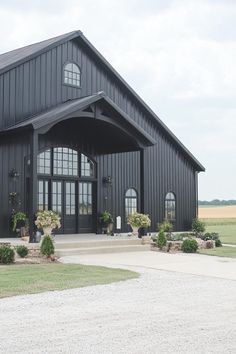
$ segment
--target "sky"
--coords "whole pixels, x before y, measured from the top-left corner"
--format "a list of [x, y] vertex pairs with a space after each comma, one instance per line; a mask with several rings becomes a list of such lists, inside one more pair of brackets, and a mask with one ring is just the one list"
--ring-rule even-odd
[[206, 173], [199, 173], [199, 199], [236, 199], [236, 184], [235, 180], [236, 170], [236, 41], [236, 0], [85, 0], [20, 0], [0, 0], [0, 53], [68, 32], [80, 29], [90, 41], [157, 114], [164, 122], [206, 168]]

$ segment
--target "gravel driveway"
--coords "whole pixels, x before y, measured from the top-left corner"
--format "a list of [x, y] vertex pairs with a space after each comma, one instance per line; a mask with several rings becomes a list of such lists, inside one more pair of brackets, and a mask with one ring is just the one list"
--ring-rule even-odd
[[108, 285], [93, 286], [85, 288], [8, 298], [0, 300], [0, 354], [22, 353], [33, 354], [61, 353], [116, 354], [120, 353], [131, 354], [136, 353], [142, 354], [195, 353], [199, 354], [218, 353], [236, 354], [236, 282], [233, 280], [180, 273], [141, 267], [135, 267], [141, 274], [140, 278]]

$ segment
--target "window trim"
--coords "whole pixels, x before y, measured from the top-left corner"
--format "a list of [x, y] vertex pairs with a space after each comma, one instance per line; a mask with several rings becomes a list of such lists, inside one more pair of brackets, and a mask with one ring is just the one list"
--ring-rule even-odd
[[[82, 71], [80, 66], [77, 62], [73, 61], [67, 61], [63, 64], [62, 75], [62, 85], [64, 85], [68, 87], [72, 87], [74, 88], [81, 89], [81, 85]], [[77, 66], [80, 72], [80, 83], [79, 87], [78, 85], [70, 84], [65, 82], [65, 69], [66, 65], [68, 65], [69, 64], [73, 64]]]
[[[49, 181], [48, 176], [44, 175], [46, 176], [38, 178], [37, 185], [37, 210], [41, 211], [42, 210], [49, 210], [50, 200], [51, 191], [50, 190], [50, 185]], [[43, 194], [43, 209], [40, 209], [39, 206], [39, 194]], [[42, 182], [43, 184], [43, 192], [39, 193], [39, 183]], [[47, 193], [45, 191], [46, 183], [47, 185]], [[47, 194], [47, 203], [45, 198]], [[45, 209], [45, 206], [47, 205], [47, 209]]]
[[[96, 166], [97, 166], [95, 161], [90, 156], [86, 154], [81, 151], [80, 153], [79, 151], [79, 157], [78, 161], [79, 165], [79, 176], [81, 180], [92, 180], [96, 179], [97, 175], [97, 170]], [[82, 160], [81, 158], [83, 154], [86, 157], [92, 162], [93, 166], [93, 175], [91, 176], [83, 176], [82, 173]]]
[[[78, 149], [77, 148], [73, 146], [69, 146], [65, 144], [55, 144], [57, 145], [49, 146], [42, 147], [38, 152], [37, 160], [39, 155], [39, 154], [47, 150], [50, 150], [50, 160], [51, 164], [50, 169], [50, 174], [39, 173], [38, 170], [38, 163], [37, 166], [37, 174], [38, 178], [53, 178], [67, 180], [67, 179], [72, 180], [76, 180], [87, 181], [85, 180], [93, 181], [97, 181], [97, 161], [92, 157], [88, 154], [82, 150]], [[68, 148], [73, 150], [77, 152], [78, 156], [78, 160], [77, 162], [78, 164], [77, 175], [57, 175], [53, 173], [54, 169], [54, 165], [53, 154], [54, 148], [60, 148], [60, 147], [64, 148]], [[94, 166], [94, 175], [90, 177], [88, 176], [81, 176], [81, 154], [82, 154], [89, 158], [92, 162]]]
[[[65, 177], [63, 176], [72, 178], [74, 177], [78, 177], [80, 171], [79, 168], [79, 157], [80, 153], [77, 150], [70, 147], [60, 146], [56, 147], [52, 147], [51, 149], [52, 159], [52, 176], [56, 177], [60, 176]], [[72, 163], [72, 168], [71, 166], [72, 174], [66, 174], [53, 172], [56, 170], [54, 169], [59, 169], [59, 167], [55, 165], [55, 161], [61, 161], [57, 158], [56, 160], [55, 158], [55, 152], [54, 149], [60, 149], [58, 148], [67, 149], [67, 152], [61, 151], [62, 152], [57, 151], [56, 153], [59, 154], [59, 153], [68, 155], [68, 159], [67, 162], [70, 162]], [[76, 155], [77, 157], [77, 168], [74, 168], [73, 164], [75, 163], [73, 155]], [[63, 163], [64, 159], [62, 159], [62, 168], [61, 166], [62, 173], [64, 168]], [[71, 162], [69, 159], [69, 155], [73, 156]], [[76, 175], [74, 174], [73, 173], [74, 170], [76, 170]], [[70, 168], [68, 167], [67, 169], [69, 170]], [[76, 152], [76, 154], [73, 153]]]
[[[127, 220], [128, 216], [126, 213], [126, 199], [136, 199], [136, 212], [138, 212], [139, 206], [139, 196], [138, 192], [136, 188], [132, 186], [128, 187], [125, 191], [124, 196], [124, 220]], [[136, 197], [134, 197], [126, 196], [126, 194], [130, 189], [134, 190], [136, 194]]]
[[[50, 177], [52, 174], [52, 148], [45, 148], [45, 149], [38, 151], [37, 158], [37, 175], [41, 176], [45, 176]], [[39, 163], [40, 158], [40, 154], [44, 153], [49, 150], [50, 155], [49, 162], [50, 160], [49, 173], [45, 173], [39, 172], [39, 168], [41, 167]], [[44, 168], [46, 167], [44, 166], [43, 166]]]
[[[176, 221], [177, 208], [176, 207], [176, 194], [171, 190], [169, 191], [165, 194], [164, 207], [164, 220], [166, 220], [173, 223], [174, 222]], [[166, 217], [166, 213], [167, 209], [166, 206], [166, 202], [169, 202], [167, 201], [171, 201], [173, 202], [174, 200], [175, 205], [174, 210], [175, 218], [172, 218], [170, 219]], [[167, 196], [170, 192], [173, 195], [174, 199], [173, 198], [171, 199], [167, 199]]]
[[[91, 200], [93, 200], [93, 182], [91, 181], [80, 180], [79, 182], [78, 195], [78, 213], [79, 217], [82, 216], [89, 216], [93, 215], [93, 204], [91, 204], [91, 212], [89, 212], [89, 206], [88, 197], [91, 197]], [[87, 202], [87, 203], [83, 209], [81, 210], [86, 210], [86, 212], [80, 212], [81, 203], [80, 198], [82, 196], [86, 196]], [[84, 193], [84, 184], [90, 185], [90, 192], [89, 194], [87, 189], [87, 193]], [[82, 188], [82, 193], [81, 190], [81, 186]]]

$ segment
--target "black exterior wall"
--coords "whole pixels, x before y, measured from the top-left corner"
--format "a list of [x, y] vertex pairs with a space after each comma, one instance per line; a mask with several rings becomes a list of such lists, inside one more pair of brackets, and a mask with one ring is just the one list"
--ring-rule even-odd
[[[30, 150], [29, 138], [29, 134], [24, 133], [20, 136], [12, 135], [5, 137], [0, 137], [0, 164], [1, 168], [0, 173], [0, 237], [4, 237], [11, 236], [10, 225], [11, 210], [18, 207], [19, 209], [24, 210], [25, 208], [25, 198], [26, 178], [25, 180], [26, 172], [26, 156], [29, 156]], [[9, 199], [9, 194], [16, 191], [17, 195], [17, 200], [18, 206], [12, 205]], [[19, 173], [19, 177], [15, 178], [10, 177], [10, 172], [14, 169]]]
[[[144, 149], [143, 158], [144, 165], [143, 182], [140, 178], [140, 151], [98, 155], [92, 141], [77, 141], [68, 134], [59, 138], [52, 127], [51, 133], [39, 138], [39, 149], [48, 146], [63, 144], [74, 146], [92, 156], [96, 160], [98, 168], [98, 211], [109, 210], [116, 216], [122, 215], [122, 230], [127, 231], [124, 214], [124, 193], [130, 187], [134, 187], [138, 193], [138, 205], [140, 210], [150, 214], [152, 221], [151, 231], [156, 230], [156, 224], [164, 219], [164, 200], [167, 192], [171, 191], [176, 194], [177, 212], [176, 230], [188, 230], [192, 220], [196, 215], [197, 201], [197, 172], [199, 168], [191, 158], [172, 138], [138, 100], [84, 43], [79, 37], [57, 46], [5, 72], [0, 75], [0, 131], [25, 120], [34, 115], [68, 100], [87, 96], [102, 90], [125, 112], [141, 127], [155, 139], [156, 145]], [[17, 132], [0, 136], [0, 237], [9, 236], [9, 221], [11, 206], [9, 202], [9, 193], [15, 191], [19, 194], [22, 210], [26, 209], [26, 172], [25, 162], [30, 153], [30, 132]], [[81, 88], [71, 87], [63, 84], [62, 77], [64, 63], [70, 61], [76, 62], [81, 68]], [[113, 185], [108, 188], [102, 182], [104, 176], [113, 176]], [[14, 167], [19, 173], [19, 177], [14, 181], [8, 174]], [[142, 191], [141, 184], [143, 185], [144, 200], [141, 200]]]

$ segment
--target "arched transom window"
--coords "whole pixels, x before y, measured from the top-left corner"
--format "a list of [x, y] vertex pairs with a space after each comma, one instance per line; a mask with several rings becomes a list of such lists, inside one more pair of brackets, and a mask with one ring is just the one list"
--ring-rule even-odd
[[133, 188], [131, 188], [127, 190], [125, 194], [125, 213], [126, 217], [127, 217], [135, 212], [137, 212], [137, 193], [135, 189]]
[[67, 147], [56, 147], [51, 149], [47, 149], [44, 151], [38, 154], [37, 165], [37, 170], [38, 174], [46, 175], [63, 176], [72, 176], [77, 177], [79, 176], [88, 178], [89, 177], [96, 177], [95, 165], [93, 161], [88, 157], [84, 154], [79, 154], [78, 151], [72, 149]]
[[80, 69], [77, 64], [72, 63], [68, 63], [64, 65], [64, 84], [80, 87], [81, 85], [81, 73]]
[[170, 192], [168, 192], [165, 199], [165, 219], [169, 221], [175, 221], [176, 217], [176, 199], [174, 193]]

